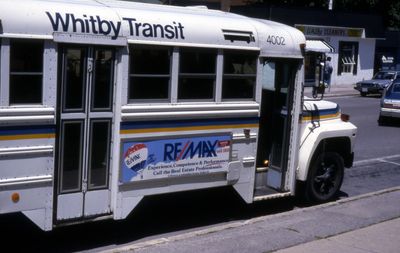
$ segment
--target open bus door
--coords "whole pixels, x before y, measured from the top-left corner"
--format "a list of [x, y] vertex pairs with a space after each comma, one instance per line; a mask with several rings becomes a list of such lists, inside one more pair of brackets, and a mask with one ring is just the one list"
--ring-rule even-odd
[[57, 158], [56, 162], [57, 184], [55, 188], [56, 204], [55, 212], [56, 221], [60, 221], [102, 215], [110, 213], [110, 190], [109, 190], [111, 138], [113, 124], [113, 94], [114, 72], [114, 49], [110, 48], [87, 46], [75, 46], [66, 45], [60, 46], [59, 75], [59, 96], [57, 116]]
[[291, 146], [292, 114], [296, 75], [300, 62], [294, 59], [263, 59], [262, 82], [262, 89], [261, 108], [257, 155], [257, 163], [256, 186], [255, 196], [261, 196], [273, 193], [286, 191], [285, 186], [286, 173], [288, 172], [289, 149]]

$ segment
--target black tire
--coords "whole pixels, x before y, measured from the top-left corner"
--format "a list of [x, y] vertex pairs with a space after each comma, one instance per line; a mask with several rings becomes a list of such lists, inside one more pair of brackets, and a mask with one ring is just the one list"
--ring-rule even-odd
[[362, 92], [359, 94], [363, 97], [366, 97], [367, 93], [366, 92]]
[[343, 181], [344, 173], [344, 162], [342, 157], [338, 153], [332, 152], [327, 152], [323, 153], [320, 153], [316, 159], [312, 163], [309, 171], [305, 189], [305, 196], [306, 200], [311, 202], [318, 203], [322, 203], [327, 202], [335, 198], [338, 194]]

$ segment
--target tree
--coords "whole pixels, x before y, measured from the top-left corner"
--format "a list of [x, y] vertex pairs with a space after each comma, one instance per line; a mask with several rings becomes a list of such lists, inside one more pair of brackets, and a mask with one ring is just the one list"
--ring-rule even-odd
[[338, 10], [351, 11], [358, 11], [378, 13], [383, 17], [385, 24], [389, 29], [393, 29], [400, 30], [400, 0], [335, 0], [334, 4], [334, 8]]

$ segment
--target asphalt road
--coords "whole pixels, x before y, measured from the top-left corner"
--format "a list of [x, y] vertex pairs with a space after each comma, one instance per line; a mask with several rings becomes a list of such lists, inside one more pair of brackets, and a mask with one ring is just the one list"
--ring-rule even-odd
[[357, 96], [353, 97], [345, 97], [329, 98], [328, 100], [338, 103], [342, 110], [342, 112], [350, 115], [350, 121], [358, 127], [357, 139], [354, 147], [355, 157], [354, 167], [346, 171], [342, 189], [343, 196], [353, 196], [397, 186], [399, 185], [400, 179], [400, 122], [395, 120], [384, 126], [379, 126], [377, 120], [379, 116], [380, 96], [370, 96], [364, 97]]
[[338, 103], [342, 110], [342, 112], [350, 115], [350, 121], [358, 127], [358, 133], [355, 148], [355, 161], [363, 160], [382, 157], [396, 155], [400, 154], [400, 122], [393, 122], [384, 126], [378, 126], [377, 120], [379, 116], [380, 100], [380, 96], [368, 96], [366, 97], [356, 96], [354, 97], [346, 97], [328, 98], [327, 100]]
[[[141, 242], [205, 228], [277, 213], [305, 207], [293, 198], [289, 198], [260, 202], [250, 205], [245, 204], [232, 189], [228, 188], [208, 190], [149, 197], [142, 201], [132, 215], [125, 220], [121, 221], [109, 220], [58, 228], [49, 233], [42, 232], [20, 214], [9, 214], [0, 216], [0, 226], [3, 232], [1, 239], [3, 250], [41, 252], [63, 252], [96, 251], [133, 242]], [[400, 185], [400, 123], [382, 127], [377, 124], [379, 105], [379, 98], [371, 97], [347, 97], [345, 98], [329, 98], [329, 100], [339, 103], [343, 112], [351, 115], [351, 121], [358, 126], [358, 137], [355, 148], [355, 157], [356, 161], [353, 168], [346, 170], [340, 198], [345, 198], [392, 187]], [[12, 243], [16, 238], [21, 243]]]

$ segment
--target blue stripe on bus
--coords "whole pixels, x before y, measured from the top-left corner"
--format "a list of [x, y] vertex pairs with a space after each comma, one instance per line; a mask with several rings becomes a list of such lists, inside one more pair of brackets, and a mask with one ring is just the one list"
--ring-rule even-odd
[[41, 125], [33, 126], [35, 125], [30, 125], [28, 126], [14, 126], [0, 127], [0, 136], [5, 136], [22, 135], [26, 135], [45, 134], [54, 134], [55, 132], [55, 126], [53, 125]]
[[251, 118], [240, 118], [218, 119], [204, 119], [182, 120], [155, 121], [135, 122], [121, 122], [120, 130], [146, 129], [159, 128], [180, 128], [191, 127], [214, 126], [216, 125], [221, 126], [226, 126], [228, 127], [232, 125], [254, 124], [258, 124], [259, 119], [255, 117]]
[[337, 108], [326, 109], [318, 110], [307, 111], [303, 110], [302, 116], [305, 117], [318, 116], [333, 115], [338, 113], [339, 111], [339, 106], [335, 107]]

